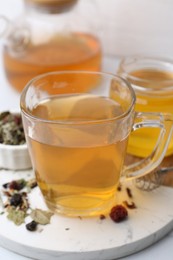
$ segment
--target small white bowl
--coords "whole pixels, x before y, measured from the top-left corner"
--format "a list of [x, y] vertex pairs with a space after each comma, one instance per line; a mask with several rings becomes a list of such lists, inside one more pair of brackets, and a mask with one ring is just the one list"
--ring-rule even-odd
[[31, 168], [32, 166], [28, 150], [26, 142], [25, 144], [19, 145], [12, 145], [0, 144], [0, 168], [2, 168], [12, 170], [23, 170]]
[[[0, 143], [0, 168], [11, 170], [23, 170], [27, 169], [32, 168], [32, 166], [29, 153], [28, 150], [27, 144], [26, 143], [19, 145], [12, 145]], [[20, 114], [20, 112], [12, 110], [10, 113], [18, 115]]]

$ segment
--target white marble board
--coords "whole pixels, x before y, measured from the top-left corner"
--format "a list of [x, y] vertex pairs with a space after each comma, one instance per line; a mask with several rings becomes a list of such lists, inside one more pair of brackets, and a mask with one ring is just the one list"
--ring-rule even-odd
[[[8, 249], [22, 255], [36, 259], [45, 260], [52, 260], [56, 259], [65, 260], [108, 260], [115, 259], [135, 253], [154, 243], [160, 239], [173, 229], [173, 207], [171, 207], [171, 203], [173, 195], [173, 188], [161, 187], [151, 192], [142, 191], [137, 189], [130, 182], [127, 184], [132, 190], [134, 198], [133, 200], [138, 207], [132, 210], [128, 209], [129, 215], [129, 219], [121, 223], [114, 223], [107, 215], [106, 219], [101, 220], [99, 217], [87, 219], [81, 218], [71, 218], [55, 215], [51, 219], [51, 223], [39, 229], [35, 232], [31, 232], [27, 231], [24, 223], [20, 226], [15, 226], [12, 222], [8, 220], [5, 214], [0, 216], [0, 246]], [[33, 176], [33, 171], [16, 172], [0, 170], [0, 184], [16, 179]], [[29, 200], [32, 207], [45, 209], [46, 207], [43, 201], [39, 188], [37, 186], [30, 194]], [[119, 193], [119, 201], [129, 198], [125, 191], [125, 186], [123, 186], [123, 191]]]

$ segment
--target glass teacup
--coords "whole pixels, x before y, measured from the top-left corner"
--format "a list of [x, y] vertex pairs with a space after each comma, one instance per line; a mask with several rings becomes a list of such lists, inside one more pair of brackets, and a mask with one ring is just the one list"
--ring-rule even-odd
[[[48, 207], [54, 211], [69, 216], [90, 216], [108, 212], [115, 203], [117, 187], [121, 178], [135, 178], [146, 174], [158, 166], [165, 154], [169, 141], [171, 130], [170, 122], [162, 114], [156, 113], [135, 113], [135, 94], [133, 89], [127, 81], [118, 76], [104, 73], [84, 72], [72, 72], [54, 72], [41, 75], [35, 78], [29, 82], [23, 91], [21, 97], [21, 108], [25, 133], [37, 181]], [[144, 127], [146, 124], [151, 128], [156, 127], [160, 128], [160, 133], [157, 144], [151, 156], [134, 165], [123, 167], [127, 148], [128, 140], [131, 131]], [[88, 81], [88, 87], [85, 85]]]

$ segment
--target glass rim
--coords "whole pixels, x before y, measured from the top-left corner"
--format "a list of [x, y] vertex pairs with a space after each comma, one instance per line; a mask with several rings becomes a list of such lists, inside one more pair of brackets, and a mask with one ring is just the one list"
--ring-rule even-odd
[[[129, 74], [129, 73], [125, 67], [131, 64], [127, 61], [131, 61], [131, 63], [140, 62], [157, 62], [157, 66], [161, 65], [165, 67], [165, 70], [169, 72], [166, 68], [167, 68], [169, 64], [169, 68], [172, 67], [172, 74], [173, 72], [173, 60], [166, 58], [157, 57], [137, 55], [131, 55], [133, 56], [128, 56], [121, 59], [119, 65], [119, 69], [123, 71], [120, 72], [121, 77], [122, 77], [130, 81], [131, 80], [135, 83], [131, 83], [131, 84], [135, 90], [145, 93], [149, 92], [150, 93], [157, 94], [155, 93], [161, 94], [167, 92], [173, 91], [173, 78], [171, 79], [159, 80], [155, 80], [155, 84], [160, 83], [160, 82], [164, 85], [168, 84], [172, 86], [167, 86], [163, 88], [155, 88], [142, 86], [138, 86], [135, 82], [142, 83], [146, 83], [150, 82], [150, 79], [142, 79], [138, 77], [130, 75]], [[159, 68], [154, 67], [148, 66], [148, 68], [155, 69], [159, 70], [157, 69]], [[145, 68], [143, 69], [147, 68], [144, 63], [143, 67], [141, 66], [142, 69]]]
[[[32, 120], [38, 121], [38, 122], [55, 124], [64, 125], [86, 125], [95, 124], [110, 123], [117, 120], [122, 119], [129, 115], [132, 110], [133, 110], [136, 100], [136, 95], [134, 90], [131, 85], [127, 80], [120, 76], [112, 73], [102, 72], [84, 71], [70, 70], [68, 71], [66, 70], [62, 71], [56, 71], [44, 73], [37, 76], [33, 78], [27, 83], [22, 92], [20, 98], [20, 108], [22, 113], [27, 117], [32, 118]], [[125, 83], [126, 87], [129, 89], [132, 99], [127, 110], [118, 116], [112, 117], [112, 118], [96, 120], [84, 120], [72, 121], [55, 120], [51, 120], [37, 117], [37, 116], [32, 115], [28, 110], [23, 108], [22, 103], [25, 102], [26, 95], [29, 88], [34, 82], [36, 82], [41, 79], [51, 75], [61, 75], [64, 74], [81, 74], [100, 75], [106, 77], [110, 77], [115, 78]], [[75, 94], [79, 94], [88, 93], [90, 92], [83, 92], [79, 93], [73, 93]]]

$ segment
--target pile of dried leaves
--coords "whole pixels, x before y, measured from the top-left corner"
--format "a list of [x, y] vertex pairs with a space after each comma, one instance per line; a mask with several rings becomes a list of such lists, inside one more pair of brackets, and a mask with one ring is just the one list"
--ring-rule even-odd
[[[51, 218], [53, 214], [52, 212], [43, 210], [38, 208], [34, 209], [31, 208], [28, 199], [28, 195], [36, 186], [37, 188], [37, 183], [35, 179], [32, 179], [27, 181], [23, 179], [15, 180], [10, 182], [3, 184], [3, 189], [2, 191], [6, 199], [5, 203], [1, 200], [4, 210], [0, 214], [7, 213], [7, 218], [12, 221], [17, 225], [20, 225], [26, 222], [25, 220], [29, 215], [32, 221], [26, 224], [26, 229], [30, 231], [36, 231], [38, 224], [43, 225], [49, 224]], [[126, 188], [126, 192], [130, 201], [126, 200], [121, 204], [114, 206], [111, 210], [109, 214], [110, 218], [115, 222], [122, 222], [128, 218], [128, 209], [136, 209], [136, 205], [133, 200], [133, 196], [131, 190], [128, 188]], [[102, 221], [107, 217], [103, 214], [99, 216]], [[121, 191], [122, 187], [118, 187], [118, 191]]]
[[33, 209], [31, 208], [28, 199], [28, 193], [32, 191], [31, 190], [37, 186], [36, 180], [32, 179], [27, 181], [23, 179], [18, 179], [20, 180], [14, 180], [8, 183], [3, 184], [3, 188], [2, 192], [6, 199], [6, 202], [2, 202], [4, 210], [1, 214], [6, 212], [7, 214], [7, 218], [12, 221], [17, 225], [20, 225], [25, 222], [26, 217], [30, 216], [32, 220], [31, 222], [26, 224], [26, 228], [31, 231], [33, 231], [37, 229], [37, 224], [45, 225], [50, 223], [50, 219], [53, 214], [52, 212], [41, 210], [43, 209], [37, 209], [39, 208]]

